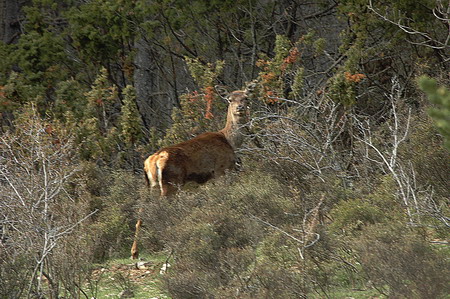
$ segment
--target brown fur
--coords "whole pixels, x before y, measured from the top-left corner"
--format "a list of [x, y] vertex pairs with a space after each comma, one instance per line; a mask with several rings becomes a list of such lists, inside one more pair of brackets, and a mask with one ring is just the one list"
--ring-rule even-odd
[[[161, 196], [168, 196], [176, 192], [178, 188], [182, 186], [187, 182], [192, 181], [201, 184], [209, 180], [225, 174], [226, 171], [234, 168], [237, 160], [235, 150], [241, 145], [243, 140], [242, 127], [248, 120], [247, 97], [247, 91], [236, 91], [230, 94], [226, 125], [223, 129], [217, 132], [207, 132], [187, 141], [161, 149], [146, 159], [144, 163], [144, 169], [147, 183], [154, 189], [158, 187], [160, 192]], [[137, 243], [139, 230], [142, 222], [140, 218], [136, 226], [135, 239], [131, 251], [133, 260], [138, 257], [138, 252]]]
[[144, 163], [144, 170], [151, 187], [155, 188], [159, 186], [161, 195], [166, 196], [172, 194], [181, 186], [190, 181], [202, 184], [213, 178], [223, 175], [226, 171], [234, 168], [236, 161], [235, 148], [239, 146], [242, 142], [243, 135], [240, 133], [241, 127], [247, 120], [247, 94], [243, 91], [235, 91], [230, 96], [230, 103], [227, 118], [227, 123], [224, 129], [218, 132], [207, 132], [187, 141], [161, 149], [146, 159]]
[[146, 160], [144, 164], [144, 170], [152, 187], [155, 187], [159, 185], [162, 196], [170, 195], [179, 187], [190, 181], [202, 184], [213, 178], [224, 174], [227, 169], [232, 169], [235, 164], [236, 157], [233, 149], [222, 132], [209, 132], [200, 135], [188, 141], [161, 149]]

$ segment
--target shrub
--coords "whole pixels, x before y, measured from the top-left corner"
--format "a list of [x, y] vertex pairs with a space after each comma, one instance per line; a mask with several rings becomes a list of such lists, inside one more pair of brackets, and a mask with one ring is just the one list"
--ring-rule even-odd
[[135, 211], [140, 199], [140, 190], [143, 180], [135, 176], [124, 171], [112, 171], [105, 167], [100, 172], [91, 172], [95, 174], [87, 179], [90, 185], [95, 187], [97, 195], [90, 195], [91, 200], [91, 205], [99, 210], [91, 226], [91, 238], [95, 245], [95, 259], [98, 261], [113, 257], [120, 257], [127, 256], [132, 242], [132, 232], [136, 222]]
[[[77, 285], [86, 275], [85, 267], [91, 260], [91, 251], [86, 236], [86, 227], [88, 220], [95, 212], [89, 210], [88, 202], [81, 195], [78, 160], [72, 135], [58, 123], [51, 123], [41, 118], [33, 106], [28, 106], [14, 124], [14, 130], [10, 130], [0, 136], [0, 192], [2, 196], [0, 203], [0, 223], [2, 227], [0, 263], [2, 284], [1, 292], [6, 291], [19, 297], [23, 291], [23, 296], [57, 296], [60, 292], [76, 297]], [[43, 281], [49, 282], [46, 286]]]
[[420, 115], [413, 119], [413, 124], [414, 128], [410, 135], [409, 142], [403, 146], [401, 152], [402, 158], [411, 162], [415, 169], [417, 182], [422, 186], [433, 186], [438, 195], [447, 196], [450, 188], [450, 157], [449, 153], [443, 146], [443, 139], [433, 127], [431, 119], [425, 115]]
[[364, 229], [363, 236], [356, 243], [356, 247], [364, 271], [377, 289], [391, 297], [420, 298], [444, 298], [449, 292], [448, 278], [450, 274], [450, 264], [444, 251], [430, 244], [420, 231], [395, 224], [378, 224], [369, 226]]
[[358, 191], [355, 188], [349, 198], [340, 200], [333, 208], [330, 213], [333, 220], [329, 227], [333, 231], [339, 231], [350, 234], [358, 234], [365, 226], [377, 223], [402, 220], [404, 216], [404, 208], [397, 202], [395, 194], [396, 192], [396, 187], [392, 177], [387, 175], [379, 178], [378, 183], [374, 182], [369, 194], [367, 189]]
[[429, 99], [436, 106], [429, 110], [429, 114], [433, 119], [436, 126], [443, 136], [445, 141], [446, 148], [450, 150], [450, 116], [449, 118], [450, 110], [450, 92], [447, 88], [443, 87], [438, 87], [436, 80], [423, 76], [418, 81], [420, 87], [427, 95]]
[[267, 264], [263, 264], [259, 265], [254, 274], [257, 278], [259, 285], [258, 289], [255, 295], [256, 298], [307, 298], [308, 289], [305, 285], [305, 282], [302, 275], [292, 269], [280, 267], [271, 263]]
[[[242, 298], [263, 296], [273, 298], [295, 298], [306, 296], [308, 290], [315, 284], [314, 280], [321, 275], [306, 250], [306, 262], [299, 257], [299, 247], [312, 243], [317, 224], [311, 223], [318, 220], [317, 212], [307, 211], [295, 194], [278, 181], [265, 173], [255, 171], [238, 175], [229, 174], [194, 190], [182, 191], [170, 198], [154, 198], [149, 195], [148, 200], [143, 206], [143, 230], [148, 242], [144, 247], [152, 248], [151, 240], [174, 251], [174, 263], [165, 277], [166, 287], [173, 298], [207, 298], [214, 296], [221, 298], [238, 296]], [[304, 244], [287, 237], [283, 230], [303, 240]], [[312, 276], [307, 272], [312, 269], [316, 269]], [[325, 245], [322, 252], [329, 250]]]

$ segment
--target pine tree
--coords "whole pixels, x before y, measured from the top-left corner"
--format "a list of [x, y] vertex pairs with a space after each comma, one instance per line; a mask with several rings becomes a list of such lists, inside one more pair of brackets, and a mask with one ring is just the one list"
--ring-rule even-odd
[[137, 106], [136, 105], [136, 97], [134, 87], [129, 84], [123, 91], [124, 98], [123, 103], [120, 120], [121, 136], [127, 147], [132, 147], [143, 137], [142, 130], [142, 124]]

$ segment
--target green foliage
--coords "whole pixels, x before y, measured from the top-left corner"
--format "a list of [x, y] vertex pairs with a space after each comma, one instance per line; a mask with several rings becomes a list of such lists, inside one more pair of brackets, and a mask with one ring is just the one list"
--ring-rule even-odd
[[[166, 46], [177, 48], [179, 53], [184, 56], [189, 55], [193, 55], [199, 57], [216, 57], [213, 61], [219, 59], [223, 59], [225, 53], [233, 50], [235, 44], [231, 38], [230, 31], [234, 31], [239, 30], [239, 35], [247, 40], [251, 40], [250, 17], [244, 10], [250, 9], [255, 2], [254, 0], [248, 1], [244, 0], [232, 1], [228, 0], [224, 1], [209, 1], [201, 0], [187, 1], [186, 0], [173, 2], [167, 1], [159, 1], [149, 6], [144, 0], [144, 2], [153, 16], [160, 16], [153, 20], [146, 23], [151, 23], [150, 29], [150, 33], [154, 35], [158, 27], [162, 26], [173, 32], [178, 30], [182, 30], [188, 34], [181, 38], [171, 34], [165, 35], [161, 42]], [[221, 44], [217, 47], [211, 46], [216, 43], [219, 39]]]
[[165, 137], [159, 142], [159, 146], [167, 146], [188, 140], [203, 132], [207, 131], [208, 125], [209, 124], [203, 116], [204, 105], [198, 101], [190, 102], [187, 96], [180, 99], [182, 109], [174, 109], [172, 116], [173, 124], [167, 131]]
[[303, 88], [305, 71], [304, 68], [299, 68], [295, 73], [291, 87], [292, 88], [292, 92], [293, 94], [298, 96], [302, 94], [302, 90]]
[[[279, 181], [262, 172], [254, 172], [240, 175], [238, 180], [233, 173], [201, 188], [196, 192], [182, 192], [174, 198], [152, 201], [145, 205], [144, 223], [170, 246], [175, 251], [176, 259], [167, 275], [166, 284], [171, 296], [175, 298], [200, 298], [215, 294], [226, 296], [235, 293], [237, 289], [243, 297], [266, 296], [273, 298], [292, 298], [305, 295], [314, 280], [302, 267], [314, 267], [312, 263], [303, 264], [298, 253], [300, 244], [279, 231], [286, 231], [310, 243], [311, 239], [302, 233], [304, 211], [291, 197], [289, 193]], [[306, 231], [314, 225], [306, 224]]]
[[[327, 3], [309, 4], [321, 14], [317, 18], [343, 29], [340, 39], [329, 39], [328, 33], [306, 16], [303, 22], [294, 22], [302, 13], [298, 4], [287, 1], [185, 1], [110, 0], [74, 1], [30, 0], [19, 23], [21, 32], [10, 45], [0, 44], [0, 107], [1, 141], [17, 140], [12, 148], [0, 141], [2, 190], [1, 213], [11, 213], [0, 220], [10, 226], [9, 217], [18, 217], [12, 230], [0, 233], [3, 249], [0, 253], [0, 297], [36, 289], [36, 297], [79, 297], [91, 260], [100, 261], [129, 254], [138, 207], [143, 209], [142, 243], [144, 251], [173, 249], [172, 267], [163, 278], [172, 298], [246, 298], [363, 297], [357, 288], [368, 289], [364, 295], [376, 296], [374, 286], [387, 296], [439, 298], [449, 292], [444, 280], [448, 275], [448, 252], [428, 241], [448, 238], [449, 155], [441, 145], [443, 137], [449, 149], [450, 113], [448, 88], [438, 86], [434, 80], [422, 78], [419, 83], [434, 105], [430, 112], [440, 134], [435, 131], [411, 79], [424, 72], [439, 78], [445, 78], [448, 61], [447, 47], [439, 43], [448, 31], [439, 18], [449, 1], [372, 1], [374, 13], [366, 0], [344, 0], [327, 7]], [[215, 179], [200, 187], [187, 186], [171, 198], [161, 198], [147, 189], [142, 180], [142, 148], [156, 149], [223, 127], [227, 104], [219, 99], [212, 86], [219, 83], [235, 90], [254, 78], [258, 78], [257, 103], [252, 103], [252, 133], [257, 133], [238, 154], [242, 161], [242, 172]], [[78, 175], [64, 180], [63, 192], [52, 201], [50, 219], [43, 214], [33, 229], [22, 229], [23, 234], [14, 234], [43, 206], [39, 202], [27, 210], [16, 208], [20, 203], [8, 182], [17, 181], [19, 194], [34, 194], [46, 176], [36, 175], [52, 162], [52, 176], [75, 167]], [[36, 227], [51, 232], [81, 215], [98, 210], [89, 220], [73, 226], [62, 243], [52, 249], [45, 262], [60, 294], [50, 294], [28, 278], [39, 276], [39, 271], [33, 271], [44, 235]], [[150, 74], [148, 98], [135, 96], [134, 67]], [[179, 103], [181, 108], [172, 111], [172, 126], [144, 127], [153, 118], [169, 112], [171, 103]], [[409, 191], [415, 229], [411, 229], [398, 191]], [[179, 95], [182, 90], [192, 90], [192, 80], [186, 77], [186, 65], [199, 91]], [[128, 275], [116, 276], [121, 288], [130, 288]], [[409, 121], [408, 133], [398, 147], [391, 142], [403, 137], [405, 119]], [[425, 34], [407, 34], [396, 22]], [[64, 150], [71, 158], [54, 159]], [[31, 236], [34, 244], [24, 243], [23, 235]], [[150, 132], [150, 141], [143, 138], [142, 132]], [[27, 107], [30, 103], [37, 107], [32, 114]], [[398, 177], [408, 189], [399, 189]], [[44, 155], [29, 154], [39, 148]], [[42, 193], [26, 200], [40, 200]], [[400, 132], [393, 131], [397, 120]], [[139, 59], [149, 59], [143, 67]], [[333, 15], [337, 10], [340, 21]]]
[[0, 284], [0, 297], [5, 298], [19, 298], [23, 296], [29, 283], [27, 280], [30, 274], [30, 270], [29, 269], [33, 267], [32, 261], [25, 255], [20, 256], [13, 258], [7, 255], [7, 250], [2, 250], [0, 257], [0, 277], [2, 280], [2, 284]]
[[432, 103], [436, 106], [429, 110], [429, 113], [435, 122], [436, 126], [440, 132], [443, 136], [445, 141], [445, 147], [450, 150], [450, 91], [446, 88], [442, 86], [438, 87], [437, 81], [427, 77], [420, 77], [419, 82], [420, 88], [426, 93], [431, 103]]
[[165, 137], [159, 142], [159, 146], [166, 146], [175, 144], [192, 138], [202, 133], [210, 131], [216, 131], [220, 129], [225, 125], [227, 106], [226, 101], [218, 101], [214, 100], [214, 105], [212, 106], [210, 111], [215, 115], [212, 119], [207, 117], [208, 109], [208, 103], [205, 99], [205, 95], [197, 92], [192, 92], [194, 93], [182, 95], [180, 99], [181, 108], [179, 109], [175, 108], [172, 113], [173, 124], [166, 132]]
[[254, 293], [256, 297], [261, 298], [306, 298], [309, 290], [305, 285], [304, 277], [291, 268], [291, 271], [284, 271], [280, 265], [269, 264], [265, 263], [260, 265], [255, 272], [259, 279], [259, 288]]
[[90, 235], [89, 240], [93, 249], [93, 259], [97, 262], [104, 261], [109, 258], [114, 258], [128, 256], [132, 240], [131, 230], [135, 223], [135, 208], [139, 201], [140, 197], [139, 193], [144, 182], [138, 179], [133, 175], [121, 170], [115, 171], [107, 167], [101, 167], [91, 162], [84, 162], [81, 177], [84, 179], [85, 197], [89, 199], [90, 209], [99, 211], [94, 215], [94, 220], [90, 226]]
[[[239, 211], [260, 217], [276, 225], [284, 223], [285, 224], [289, 223], [293, 218], [288, 216], [289, 213], [295, 214], [299, 208], [289, 197], [289, 193], [280, 182], [268, 174], [259, 172], [255, 172], [250, 175], [241, 177], [241, 181], [243, 185], [230, 189], [228, 199], [235, 209]], [[217, 190], [213, 191], [215, 196], [219, 198], [222, 196]], [[263, 186], [259, 182], [266, 182]]]
[[63, 66], [67, 59], [64, 50], [64, 42], [61, 36], [48, 32], [38, 33], [35, 30], [24, 35], [22, 35], [20, 40], [12, 54], [13, 61], [17, 63], [29, 80], [34, 81], [43, 80], [45, 84], [50, 84], [55, 80], [60, 79], [64, 69]]
[[192, 76], [197, 83], [201, 88], [204, 88], [213, 86], [218, 77], [221, 73], [223, 69], [225, 62], [222, 60], [216, 61], [214, 65], [210, 63], [205, 65], [198, 60], [200, 59], [194, 59], [187, 57], [184, 58], [187, 64], [189, 70]]
[[[160, 143], [161, 146], [166, 146], [187, 140], [201, 133], [208, 131], [213, 131], [217, 130], [224, 125], [224, 121], [226, 114], [226, 105], [223, 101], [217, 102], [218, 98], [212, 86], [213, 86], [223, 68], [223, 61], [217, 61], [215, 65], [209, 64], [204, 65], [197, 59], [192, 59], [185, 56], [185, 60], [192, 76], [202, 90], [202, 94], [196, 91], [187, 94], [183, 94], [180, 98], [180, 109], [175, 108], [172, 113], [173, 124], [167, 131], [164, 139]], [[219, 117], [215, 117], [216, 112]]]
[[353, 196], [358, 196], [357, 192], [353, 192], [348, 199], [342, 200], [335, 205], [330, 213], [333, 218], [333, 223], [329, 226], [331, 230], [340, 231], [345, 234], [358, 234], [366, 227], [376, 223], [397, 222], [401, 222], [405, 214], [403, 209], [399, 204], [395, 196], [396, 188], [395, 183], [390, 175], [381, 178], [379, 183], [374, 186], [372, 193], [365, 194], [364, 198], [352, 197]]
[[95, 241], [95, 254], [94, 259], [98, 261], [102, 261], [108, 258], [113, 257], [123, 256], [128, 252], [126, 244], [131, 244], [131, 240], [127, 223], [127, 217], [123, 210], [124, 206], [123, 202], [110, 202], [99, 214], [96, 225], [92, 227], [97, 231], [97, 238]]
[[314, 41], [313, 46], [315, 50], [316, 54], [320, 54], [323, 53], [324, 50], [326, 45], [326, 40], [323, 38], [319, 38]]
[[[205, 105], [205, 118], [210, 119], [214, 118], [213, 109], [213, 102], [218, 98], [213, 87], [215, 81], [222, 71], [224, 65], [224, 61], [216, 61], [214, 66], [209, 63], [204, 65], [197, 59], [190, 59], [189, 57], [185, 57], [185, 60], [188, 66], [190, 72], [192, 76], [197, 83], [202, 89], [204, 93], [203, 98]], [[194, 92], [190, 98], [190, 102], [193, 103], [197, 101], [196, 96], [197, 94]], [[188, 109], [195, 112], [195, 110], [190, 107], [182, 107]]]
[[[392, 38], [391, 42], [396, 43], [399, 41], [399, 37], [405, 34], [394, 25], [386, 22], [376, 15], [367, 9], [367, 2], [363, 0], [345, 0], [338, 6], [338, 10], [343, 14], [347, 16], [352, 23], [351, 26], [358, 39], [360, 36], [367, 35], [371, 31], [377, 31], [377, 26], [381, 27], [386, 35], [387, 39]], [[419, 30], [426, 31], [429, 24], [436, 20], [433, 16], [430, 10], [424, 9], [426, 7], [430, 9], [434, 8], [435, 2], [431, 0], [422, 0], [412, 3], [407, 0], [399, 0], [401, 1], [383, 2], [373, 2], [374, 8], [381, 13], [389, 12], [389, 17], [394, 21], [402, 20], [402, 25], [411, 25], [415, 27]]]
[[120, 55], [124, 55], [125, 47], [129, 42], [133, 40], [136, 30], [135, 25], [141, 22], [141, 14], [142, 10], [136, 8], [140, 1], [104, 1], [96, 0], [84, 3], [77, 7], [73, 7], [67, 13], [67, 18], [69, 22], [68, 31], [73, 40], [73, 45], [79, 52], [82, 58], [88, 62], [99, 62], [104, 63]]
[[87, 113], [87, 105], [88, 101], [84, 95], [84, 89], [81, 83], [74, 79], [69, 79], [65, 81], [61, 81], [56, 85], [55, 94], [56, 98], [54, 104], [53, 109], [51, 110], [55, 118], [60, 119], [70, 125], [70, 119], [75, 123], [83, 120]]
[[447, 191], [450, 187], [450, 183], [448, 179], [450, 171], [450, 156], [447, 149], [443, 146], [443, 136], [438, 131], [431, 117], [423, 111], [423, 115], [413, 118], [411, 123], [414, 129], [411, 133], [408, 144], [404, 144], [401, 148], [402, 156], [413, 164], [417, 174], [417, 184], [424, 186], [432, 186], [437, 194], [435, 195], [446, 197]]
[[433, 246], [425, 239], [419, 230], [405, 229], [403, 225], [392, 224], [388, 225], [376, 225], [368, 226], [364, 231], [364, 236], [358, 241], [356, 247], [364, 270], [374, 285], [390, 297], [423, 298], [445, 298], [449, 291], [447, 278], [450, 274], [450, 267], [445, 251]]
[[140, 117], [139, 112], [136, 105], [136, 98], [134, 88], [129, 84], [123, 91], [124, 98], [123, 103], [120, 120], [121, 134], [122, 138], [128, 146], [133, 146], [143, 137], [142, 130], [142, 123]]
[[33, 85], [21, 74], [12, 71], [7, 80], [5, 85], [1, 89], [0, 97], [2, 104], [0, 107], [0, 111], [14, 111], [21, 112], [17, 109], [27, 104], [33, 103], [36, 104], [40, 104], [43, 98], [44, 98], [45, 90], [42, 86], [37, 86]]
[[[361, 93], [346, 83], [340, 72], [347, 72], [351, 74], [363, 74], [367, 77], [372, 88], [367, 90], [365, 96], [358, 97], [358, 108], [364, 110], [371, 106], [377, 110], [381, 109], [383, 98], [379, 96], [384, 93], [382, 86], [388, 85], [392, 78], [402, 78], [410, 76], [418, 69], [422, 68], [429, 63], [434, 66], [439, 65], [442, 69], [446, 68], [445, 62], [447, 55], [444, 49], [434, 51], [430, 48], [442, 42], [444, 28], [438, 18], [433, 15], [433, 11], [444, 10], [446, 4], [428, 0], [423, 0], [412, 3], [406, 0], [386, 2], [374, 1], [370, 2], [359, 0], [347, 0], [340, 2], [337, 8], [341, 15], [349, 24], [348, 28], [342, 31], [341, 36], [343, 42], [340, 46], [340, 51], [345, 57], [343, 65], [339, 68], [338, 77], [330, 83], [336, 87], [332, 89], [333, 98], [348, 106], [352, 106], [355, 102], [354, 96]], [[410, 80], [400, 79], [402, 84], [406, 86], [406, 90], [414, 90], [415, 84]], [[430, 72], [438, 68], [428, 66]], [[402, 62], [408, 61], [407, 66]]]
[[338, 228], [347, 231], [361, 230], [364, 225], [373, 224], [384, 220], [384, 214], [380, 209], [369, 202], [361, 199], [352, 199], [343, 202], [333, 210], [334, 221], [332, 227]]
[[288, 55], [291, 48], [291, 44], [289, 40], [286, 36], [282, 35], [277, 35], [275, 41], [275, 46], [274, 50], [275, 56], [273, 62], [275, 69], [276, 67], [280, 68], [285, 59]]
[[261, 86], [260, 95], [265, 102], [272, 104], [277, 102], [281, 99], [285, 97], [284, 93], [286, 86], [286, 80], [291, 74], [294, 79], [293, 87], [294, 93], [300, 91], [301, 86], [303, 83], [303, 75], [304, 69], [300, 68], [296, 71], [294, 66], [299, 58], [299, 51], [296, 45], [293, 45], [287, 37], [283, 35], [277, 35], [275, 40], [274, 57], [270, 59], [264, 55], [260, 55], [265, 59], [261, 59], [257, 62], [257, 66], [261, 68], [261, 70], [258, 75]]
[[354, 83], [346, 80], [344, 73], [339, 73], [331, 79], [330, 90], [330, 95], [333, 100], [339, 103], [341, 103], [346, 107], [350, 107], [354, 105], [356, 101], [356, 92]]
[[[11, 70], [13, 64], [11, 60], [12, 59], [2, 59], [0, 62], [0, 85], [2, 85], [6, 83], [7, 77]], [[5, 58], [10, 57], [12, 49], [12, 47], [8, 45], [7, 46], [4, 42], [0, 41], [0, 57], [4, 57]]]
[[33, 0], [31, 4], [23, 8], [29, 22], [25, 24], [25, 28], [27, 31], [31, 31], [35, 30], [40, 31], [44, 31], [48, 30], [55, 29], [56, 25], [48, 21], [51, 19], [59, 14], [64, 5], [62, 5], [64, 2], [67, 3], [71, 0], [66, 0], [60, 1], [63, 3], [58, 3], [54, 1], [50, 0]]
[[113, 113], [114, 105], [117, 100], [117, 88], [111, 84], [108, 80], [108, 71], [104, 68], [102, 68], [99, 73], [92, 86], [90, 91], [89, 91], [84, 95], [87, 97], [88, 105], [88, 111], [89, 115], [98, 119], [99, 125], [99, 129], [104, 132], [109, 129], [109, 122], [111, 118], [111, 114]]
[[259, 245], [258, 250], [258, 262], [260, 262], [267, 265], [272, 264], [276, 265], [279, 267], [284, 267], [288, 268], [297, 267], [299, 263], [298, 251], [297, 250], [298, 244], [294, 240], [286, 238], [282, 233], [278, 232], [273, 232], [266, 235], [265, 237]]
[[80, 149], [83, 158], [88, 160], [91, 159], [102, 159], [109, 162], [114, 158], [115, 150], [115, 146], [118, 141], [118, 134], [117, 127], [118, 117], [117, 112], [118, 96], [116, 87], [111, 85], [107, 78], [107, 70], [103, 68], [97, 77], [94, 83], [89, 91], [85, 93], [87, 104], [84, 121], [77, 125], [77, 142], [82, 145]]
[[[58, 29], [53, 22], [57, 17], [55, 12], [51, 13], [50, 11], [56, 9], [57, 5], [52, 1], [34, 1], [30, 6], [24, 7], [24, 11], [27, 21], [23, 27], [24, 31], [16, 43], [9, 45], [4, 57], [9, 64], [5, 66], [5, 72], [12, 76], [10, 69], [20, 70], [21, 81], [43, 94], [37, 103], [41, 113], [45, 113], [50, 108], [53, 98], [53, 93], [54, 89], [60, 80], [67, 79], [72, 63], [66, 52], [66, 40], [59, 27]], [[25, 103], [36, 101], [37, 96], [35, 91], [33, 97], [26, 94], [21, 95], [20, 102]]]

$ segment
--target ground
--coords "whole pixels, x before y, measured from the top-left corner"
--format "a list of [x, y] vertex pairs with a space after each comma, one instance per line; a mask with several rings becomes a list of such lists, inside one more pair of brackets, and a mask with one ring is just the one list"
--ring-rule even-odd
[[102, 298], [144, 298], [149, 299], [156, 298], [161, 299], [169, 298], [162, 290], [162, 284], [163, 276], [160, 272], [162, 267], [165, 263], [166, 257], [165, 253], [143, 257], [142, 259], [135, 261], [128, 259], [119, 259], [111, 260], [103, 264], [97, 265], [93, 271], [91, 276], [87, 283], [86, 289], [89, 290], [87, 293], [90, 297], [99, 299]]

